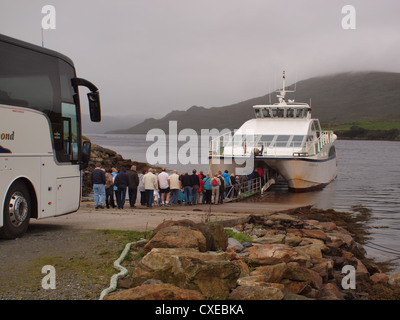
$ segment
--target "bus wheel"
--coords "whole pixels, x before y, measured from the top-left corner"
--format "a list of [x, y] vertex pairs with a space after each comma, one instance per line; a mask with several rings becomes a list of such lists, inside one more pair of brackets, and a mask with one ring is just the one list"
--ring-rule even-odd
[[30, 195], [28, 190], [24, 183], [20, 182], [17, 182], [12, 185], [7, 194], [5, 204], [4, 202], [3, 217], [3, 226], [0, 230], [0, 237], [4, 239], [14, 239], [20, 237], [25, 234], [27, 230], [30, 218], [32, 208], [32, 204]]

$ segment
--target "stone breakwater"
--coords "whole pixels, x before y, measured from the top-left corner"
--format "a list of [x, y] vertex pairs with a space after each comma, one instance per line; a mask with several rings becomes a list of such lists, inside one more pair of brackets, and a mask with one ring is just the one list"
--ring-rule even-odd
[[[240, 220], [197, 224], [189, 220], [165, 221], [155, 229], [150, 239], [138, 242], [134, 249], [141, 258], [129, 263], [130, 277], [119, 281], [119, 290], [108, 295], [105, 299], [124, 300], [200, 300], [204, 299], [221, 300], [325, 300], [400, 299], [399, 274], [386, 275], [378, 264], [366, 258], [360, 239], [364, 239], [366, 234], [357, 222], [346, 213], [337, 213], [332, 210], [325, 212], [306, 208], [280, 213], [276, 213], [256, 216], [252, 215]], [[354, 271], [355, 289], [343, 288], [342, 282], [347, 273], [342, 273], [344, 266], [352, 266]], [[329, 218], [334, 216], [338, 218], [335, 222]], [[346, 223], [350, 228], [343, 227]]]

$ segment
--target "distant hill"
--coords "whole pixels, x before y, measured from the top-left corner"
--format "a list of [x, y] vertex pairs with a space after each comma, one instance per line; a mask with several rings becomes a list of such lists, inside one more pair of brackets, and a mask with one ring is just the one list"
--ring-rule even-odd
[[[354, 121], [375, 120], [400, 120], [400, 73], [378, 72], [350, 72], [312, 78], [298, 82], [296, 86], [296, 93], [288, 93], [286, 98], [301, 102], [311, 103], [313, 118], [319, 118], [322, 123], [346, 123]], [[169, 121], [178, 121], [178, 132], [185, 128], [192, 128], [198, 132], [202, 129], [210, 129], [215, 128], [220, 130], [225, 128], [238, 129], [245, 121], [254, 117], [253, 106], [259, 104], [269, 104], [269, 94], [226, 106], [209, 108], [194, 106], [185, 111], [173, 111], [160, 119], [150, 118], [125, 130], [116, 130], [108, 133], [120, 133], [143, 134], [154, 128], [159, 128], [168, 133]], [[277, 102], [276, 93], [271, 93], [271, 103]]]
[[142, 116], [140, 117], [130, 116], [122, 117], [102, 115], [101, 122], [97, 123], [95, 122], [91, 122], [89, 114], [82, 113], [82, 128], [84, 134], [103, 134], [107, 132], [116, 128], [128, 128], [142, 122], [146, 118]]

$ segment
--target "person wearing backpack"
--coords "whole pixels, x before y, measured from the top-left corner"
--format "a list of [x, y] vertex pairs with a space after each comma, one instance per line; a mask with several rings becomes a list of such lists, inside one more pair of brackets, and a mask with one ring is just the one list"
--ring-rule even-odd
[[204, 183], [203, 187], [205, 191], [205, 203], [207, 204], [211, 204], [212, 191], [212, 187], [211, 182], [212, 180], [209, 174], [207, 174], [205, 178], [203, 178]]
[[215, 175], [212, 179], [211, 183], [212, 187], [212, 203], [214, 204], [218, 204], [219, 202], [219, 191], [221, 183], [221, 181], [218, 176], [218, 174], [215, 174]]
[[111, 208], [115, 208], [114, 197], [114, 178], [112, 174], [112, 168], [109, 168], [105, 174], [106, 181], [105, 185], [106, 193], [106, 207], [108, 208], [113, 207]]

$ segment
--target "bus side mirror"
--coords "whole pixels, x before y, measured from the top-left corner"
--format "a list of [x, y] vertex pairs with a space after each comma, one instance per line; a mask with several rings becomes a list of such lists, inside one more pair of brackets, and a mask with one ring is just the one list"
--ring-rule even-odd
[[100, 122], [101, 120], [101, 115], [100, 100], [100, 96], [98, 91], [94, 92], [91, 92], [87, 94], [88, 98], [90, 115], [90, 118], [92, 122]]
[[84, 79], [80, 78], [73, 78], [72, 80], [71, 78], [71, 83], [74, 88], [75, 92], [78, 93], [78, 86], [83, 86], [87, 87], [90, 91], [87, 95], [88, 97], [90, 116], [92, 122], [100, 122], [101, 120], [100, 96], [98, 89], [94, 84]]
[[87, 141], [85, 141], [83, 142], [82, 151], [81, 170], [87, 168], [90, 160], [91, 150], [91, 142]]

